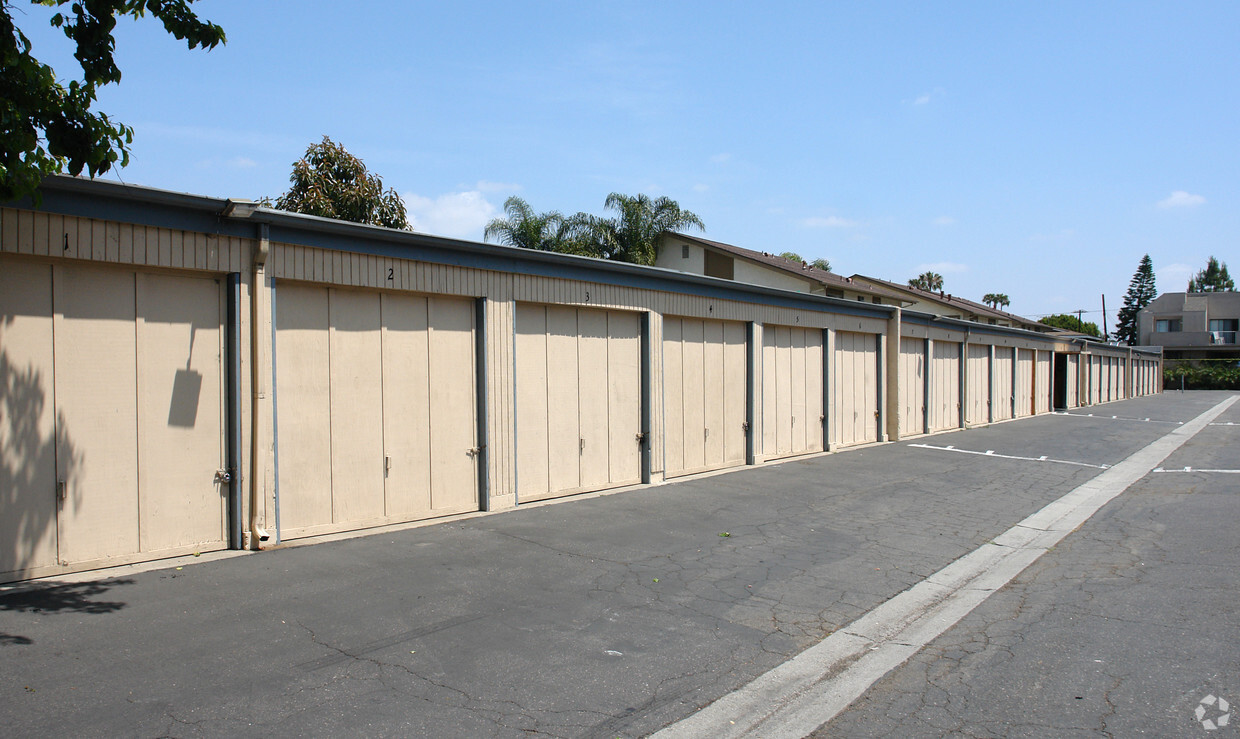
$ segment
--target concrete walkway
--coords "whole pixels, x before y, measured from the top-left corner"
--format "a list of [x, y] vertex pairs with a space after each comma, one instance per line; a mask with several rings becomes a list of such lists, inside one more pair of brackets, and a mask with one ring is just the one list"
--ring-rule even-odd
[[259, 731], [277, 735], [524, 736], [637, 736], [653, 733], [736, 691], [990, 540], [1228, 397], [1225, 393], [1165, 394], [1091, 408], [1105, 418], [1046, 416], [959, 432], [464, 521], [85, 582], [0, 590], [0, 721], [10, 736], [57, 734], [167, 736], [220, 736]]

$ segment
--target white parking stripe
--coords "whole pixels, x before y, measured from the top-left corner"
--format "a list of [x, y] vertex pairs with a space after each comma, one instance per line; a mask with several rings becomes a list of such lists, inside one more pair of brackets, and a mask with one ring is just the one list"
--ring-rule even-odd
[[1116, 420], [1158, 424], [1183, 425], [1184, 421], [1176, 421], [1146, 418], [1112, 416], [1108, 416], [1104, 414], [1082, 413], [1072, 413], [1061, 411], [1054, 411], [1051, 415], [1084, 418], [1089, 418], [1107, 420]]
[[1126, 489], [1140, 479], [1240, 398], [1234, 395], [1185, 425], [1172, 431], [1018, 523], [1002, 535], [961, 558], [784, 663], [692, 715], [653, 735], [665, 739], [697, 737], [804, 737], [840, 713], [875, 683], [957, 622]]
[[1068, 460], [1049, 459], [1045, 456], [1037, 457], [1031, 457], [997, 454], [992, 449], [982, 452], [955, 448], [951, 445], [943, 447], [923, 444], [907, 444], [910, 447], [977, 455], [1007, 459], [1026, 461], [1057, 463], [1099, 469], [1109, 469], [1111, 465], [1099, 465]]
[[1153, 470], [1154, 473], [1210, 473], [1233, 474], [1240, 474], [1240, 469], [1203, 469], [1197, 468], [1185, 467], [1181, 469], [1170, 469], [1158, 468]]

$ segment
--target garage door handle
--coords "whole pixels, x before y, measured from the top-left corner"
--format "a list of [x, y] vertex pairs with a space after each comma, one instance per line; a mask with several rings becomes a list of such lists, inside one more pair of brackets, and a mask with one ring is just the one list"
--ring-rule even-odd
[[585, 440], [583, 437], [579, 437], [579, 452], [584, 452]]
[[67, 484], [65, 480], [59, 479], [56, 486], [57, 492], [57, 501], [63, 504], [67, 496]]

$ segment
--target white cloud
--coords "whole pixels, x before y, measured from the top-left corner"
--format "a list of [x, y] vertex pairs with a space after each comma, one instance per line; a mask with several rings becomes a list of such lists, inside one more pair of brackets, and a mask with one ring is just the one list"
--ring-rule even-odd
[[1188, 282], [1195, 277], [1198, 270], [1190, 265], [1178, 263], [1163, 266], [1156, 269], [1156, 281], [1161, 290], [1176, 292], [1184, 290]]
[[242, 156], [238, 156], [229, 161], [228, 165], [233, 168], [244, 169], [248, 169], [257, 166], [257, 162], [255, 160]]
[[694, 184], [692, 189], [696, 192], [706, 192], [711, 188], [707, 185], [702, 183]]
[[919, 95], [911, 99], [906, 99], [901, 102], [915, 106], [927, 105], [935, 99], [942, 96], [945, 92], [942, 87], [937, 87], [930, 91]]
[[716, 164], [724, 164], [731, 160], [733, 154], [724, 152], [713, 155], [710, 158], [710, 162]]
[[1203, 196], [1192, 194], [1182, 190], [1172, 191], [1170, 196], [1165, 199], [1158, 202], [1156, 206], [1162, 209], [1188, 207], [1195, 207], [1203, 204], [1207, 201]]
[[914, 271], [919, 273], [930, 271], [942, 274], [967, 272], [970, 268], [964, 264], [948, 262], [938, 262], [936, 263], [924, 263], [917, 266]]
[[827, 227], [828, 228], [849, 228], [857, 226], [858, 222], [836, 216], [830, 216], [826, 217], [813, 217], [802, 219], [801, 224], [806, 227], [815, 228]]
[[950, 226], [955, 224], [956, 220], [949, 216], [939, 216], [931, 221], [932, 225], [943, 226]]
[[413, 230], [443, 236], [480, 240], [486, 224], [498, 214], [498, 208], [486, 199], [479, 190], [473, 190], [446, 194], [431, 198], [411, 193], [403, 194]]

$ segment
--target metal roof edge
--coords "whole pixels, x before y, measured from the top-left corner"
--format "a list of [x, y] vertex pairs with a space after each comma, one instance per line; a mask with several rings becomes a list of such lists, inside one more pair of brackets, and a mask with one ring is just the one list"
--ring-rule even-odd
[[248, 217], [223, 216], [229, 200], [84, 177], [55, 175], [45, 180], [40, 187], [42, 202], [36, 205], [30, 197], [4, 205], [8, 207], [255, 239], [258, 224], [267, 224], [271, 241], [503, 272], [537, 275], [817, 311], [889, 320], [897, 307], [779, 289], [648, 266], [450, 238], [258, 207]]

